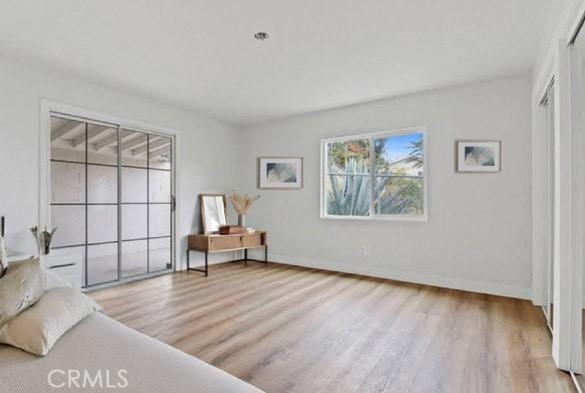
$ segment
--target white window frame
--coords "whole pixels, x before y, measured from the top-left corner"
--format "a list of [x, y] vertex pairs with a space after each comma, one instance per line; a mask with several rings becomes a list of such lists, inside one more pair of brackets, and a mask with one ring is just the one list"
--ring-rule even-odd
[[[380, 132], [352, 135], [340, 137], [321, 139], [320, 192], [320, 218], [325, 219], [343, 220], [380, 221], [417, 222], [428, 222], [428, 172], [427, 168], [428, 154], [427, 126], [421, 126], [419, 127], [414, 127]], [[374, 192], [374, 178], [375, 180], [374, 166], [375, 154], [374, 139], [411, 134], [420, 132], [423, 137], [423, 215], [406, 215], [376, 214], [374, 207], [375, 197]], [[370, 184], [370, 212], [369, 216], [333, 215], [328, 214], [326, 203], [327, 199], [325, 186], [325, 182], [327, 166], [327, 145], [332, 142], [343, 142], [357, 139], [370, 139], [370, 144], [369, 175], [371, 179]]]

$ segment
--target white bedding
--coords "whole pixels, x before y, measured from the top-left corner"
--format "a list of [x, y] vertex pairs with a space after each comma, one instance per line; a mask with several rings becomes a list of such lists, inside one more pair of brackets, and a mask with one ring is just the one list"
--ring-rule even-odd
[[[259, 393], [260, 390], [229, 374], [187, 354], [129, 328], [100, 313], [94, 313], [74, 327], [61, 338], [46, 357], [37, 357], [7, 345], [0, 345], [0, 392], [13, 393], [77, 392], [90, 391], [157, 393], [198, 393], [202, 392], [219, 393]], [[69, 372], [74, 378], [79, 370], [80, 377], [76, 381], [81, 387], [76, 387], [74, 382], [69, 386]], [[53, 369], [50, 380], [57, 387], [52, 387], [49, 382], [49, 374]], [[107, 387], [106, 382], [115, 387]], [[101, 375], [101, 382], [96, 375]]]

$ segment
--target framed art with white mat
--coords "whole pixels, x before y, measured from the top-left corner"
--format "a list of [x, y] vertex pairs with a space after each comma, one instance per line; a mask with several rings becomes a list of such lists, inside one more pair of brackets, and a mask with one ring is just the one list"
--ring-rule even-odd
[[263, 189], [300, 189], [303, 185], [303, 157], [262, 157], [258, 159], [258, 188]]
[[456, 147], [457, 153], [457, 172], [473, 172], [480, 173], [499, 172], [501, 169], [501, 141], [457, 141]]

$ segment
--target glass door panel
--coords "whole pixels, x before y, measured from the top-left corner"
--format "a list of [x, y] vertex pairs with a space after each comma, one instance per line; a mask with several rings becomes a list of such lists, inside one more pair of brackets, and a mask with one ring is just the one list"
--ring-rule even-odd
[[114, 167], [118, 167], [118, 131], [117, 127], [104, 125], [88, 124], [87, 141], [86, 140], [88, 153], [87, 162], [91, 164], [95, 164], [110, 165]]
[[154, 169], [171, 170], [172, 156], [172, 139], [167, 137], [159, 136], [155, 136], [151, 135], [149, 139], [149, 168]]
[[172, 229], [173, 223], [172, 174], [172, 139], [164, 136], [150, 136], [149, 141], [149, 260], [149, 271], [154, 272], [172, 268]]
[[89, 205], [87, 208], [87, 238], [88, 244], [92, 244], [118, 241], [118, 210], [117, 205]]
[[121, 157], [123, 178], [122, 183], [122, 251], [121, 269], [123, 277], [130, 277], [143, 274], [148, 272], [148, 152], [148, 134], [138, 131], [122, 129], [121, 133], [122, 139]]
[[147, 205], [135, 204], [130, 205], [122, 205], [122, 220], [123, 224], [122, 229], [122, 241], [125, 241], [141, 239], [146, 239], [148, 236], [147, 228], [148, 224], [148, 218]]
[[149, 268], [150, 272], [155, 272], [167, 269], [170, 269], [171, 265], [172, 258], [171, 249], [171, 237], [166, 237], [162, 238], [154, 239], [149, 239]]
[[170, 227], [171, 229], [171, 211], [170, 204], [149, 204], [149, 238], [159, 238], [163, 236], [170, 236], [171, 234]]
[[122, 167], [122, 203], [142, 203], [146, 204], [148, 200], [148, 170], [141, 168]]
[[86, 240], [85, 237], [85, 205], [53, 205], [51, 208], [51, 226], [58, 229], [57, 230], [54, 235], [51, 246], [54, 248], [69, 247], [77, 245], [84, 245]]
[[159, 170], [149, 169], [149, 203], [171, 203], [171, 172], [166, 170]]
[[122, 129], [121, 132], [122, 144], [120, 149], [122, 153], [121, 159], [123, 167], [128, 167], [147, 168], [148, 164], [147, 150], [148, 136], [146, 133], [132, 130]]
[[119, 182], [118, 175], [118, 128], [105, 125], [88, 124], [86, 137], [87, 163], [87, 286], [118, 280], [118, 228], [119, 220], [118, 197]]
[[117, 204], [118, 196], [118, 169], [114, 166], [109, 166], [88, 164], [87, 168], [88, 176], [88, 200], [87, 198], [88, 203], [101, 204]]
[[52, 247], [59, 248], [85, 244], [85, 182], [86, 171], [85, 162], [86, 151], [84, 142], [76, 143], [84, 140], [86, 132], [86, 123], [84, 122], [55, 117], [50, 117], [51, 159], [50, 163], [51, 177], [51, 190], [50, 197], [52, 226], [58, 228], [53, 238]]
[[[86, 122], [51, 116], [50, 121], [51, 133], [50, 137], [51, 141], [51, 162], [61, 162], [85, 164], [86, 160], [85, 138], [86, 130]], [[56, 185], [53, 182], [52, 186]]]
[[87, 286], [91, 286], [110, 282], [118, 280], [118, 244], [117, 243], [112, 243], [87, 246], [87, 265], [86, 269], [87, 273]]
[[123, 277], [130, 277], [147, 273], [148, 271], [147, 263], [148, 257], [148, 240], [139, 240], [135, 241], [122, 241], [122, 273]]
[[85, 204], [85, 166], [80, 163], [59, 162], [55, 161], [51, 163], [51, 177], [52, 181], [51, 194], [51, 202], [65, 204]]

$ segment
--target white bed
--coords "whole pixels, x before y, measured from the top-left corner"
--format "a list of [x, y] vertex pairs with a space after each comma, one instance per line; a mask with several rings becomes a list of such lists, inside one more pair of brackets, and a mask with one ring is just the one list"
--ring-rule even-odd
[[[37, 357], [15, 348], [0, 344], [0, 392], [13, 393], [36, 393], [72, 391], [111, 391], [150, 393], [197, 393], [201, 392], [220, 393], [258, 393], [262, 391], [227, 373], [170, 346], [137, 332], [102, 314], [96, 312], [82, 321], [61, 337], [46, 357]], [[93, 378], [101, 372], [103, 389], [93, 388], [88, 384], [79, 388], [72, 384], [72, 389], [68, 388], [68, 370], [78, 370], [83, 376], [77, 380], [80, 386], [85, 372]], [[109, 388], [105, 386], [106, 372], [110, 374], [110, 384], [123, 383], [117, 374], [119, 370], [126, 370], [127, 387]], [[66, 385], [62, 387], [52, 387], [47, 379], [52, 370], [51, 382], [57, 386]]]

